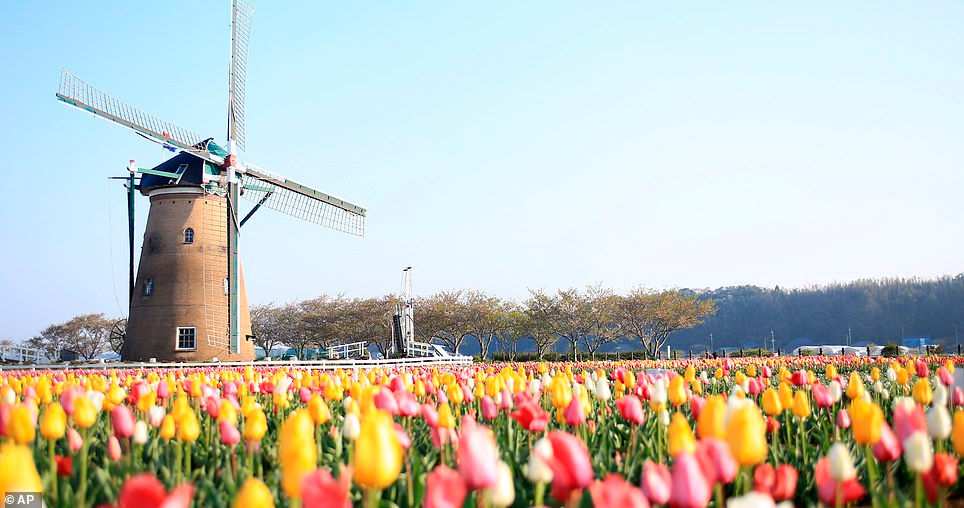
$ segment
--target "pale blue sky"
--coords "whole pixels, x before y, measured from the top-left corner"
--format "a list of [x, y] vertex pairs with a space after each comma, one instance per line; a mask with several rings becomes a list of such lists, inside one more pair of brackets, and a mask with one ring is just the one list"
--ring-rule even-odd
[[[712, 287], [742, 283], [794, 286], [880, 276], [933, 276], [964, 271], [964, 176], [964, 65], [964, 4], [953, 2], [303, 2], [261, 0], [257, 3], [247, 76], [248, 160], [369, 208], [367, 237], [357, 239], [264, 210], [243, 228], [242, 256], [251, 302], [284, 301], [326, 292], [365, 296], [398, 290], [401, 268], [414, 264], [417, 294], [452, 287], [476, 287], [508, 297], [524, 297], [527, 287], [557, 288], [599, 281], [621, 290], [640, 283], [653, 287]], [[7, 182], [0, 210], [6, 230], [0, 246], [0, 335], [26, 339], [47, 324], [86, 311], [121, 315], [126, 292], [126, 214], [123, 188], [105, 178], [123, 173], [128, 158], [150, 167], [164, 160], [166, 152], [115, 125], [60, 104], [53, 98], [61, 66], [132, 105], [203, 134], [224, 138], [228, 24], [228, 2], [33, 2], [10, 0], [0, 3], [0, 149]], [[139, 230], [147, 213], [146, 199], [138, 200]]]

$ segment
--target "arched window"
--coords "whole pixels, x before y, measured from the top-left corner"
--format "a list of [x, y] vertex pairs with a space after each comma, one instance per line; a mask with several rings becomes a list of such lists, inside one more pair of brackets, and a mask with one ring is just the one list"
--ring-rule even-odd
[[146, 277], [144, 285], [143, 292], [145, 296], [149, 296], [152, 294], [153, 290], [153, 279], [150, 277]]
[[184, 231], [184, 243], [189, 244], [193, 243], [194, 239], [194, 230], [191, 228], [186, 228]]
[[223, 288], [224, 294], [229, 294], [229, 280], [226, 276], [223, 280]]

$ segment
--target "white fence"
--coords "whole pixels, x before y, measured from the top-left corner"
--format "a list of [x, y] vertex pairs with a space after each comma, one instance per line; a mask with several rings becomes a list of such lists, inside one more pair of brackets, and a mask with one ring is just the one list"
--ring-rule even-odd
[[392, 359], [346, 360], [268, 361], [238, 362], [142, 362], [75, 364], [62, 363], [41, 365], [3, 365], [0, 369], [4, 371], [80, 370], [119, 369], [174, 369], [197, 368], [226, 368], [252, 366], [257, 367], [291, 367], [321, 369], [345, 369], [381, 367], [428, 366], [467, 365], [472, 364], [472, 358], [465, 356], [453, 356], [451, 357], [425, 357]]

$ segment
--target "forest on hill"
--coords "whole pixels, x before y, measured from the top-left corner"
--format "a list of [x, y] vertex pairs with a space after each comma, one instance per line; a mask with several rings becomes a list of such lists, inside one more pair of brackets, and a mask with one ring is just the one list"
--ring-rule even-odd
[[964, 273], [932, 279], [910, 278], [872, 279], [795, 289], [740, 286], [694, 291], [701, 299], [713, 299], [718, 311], [696, 327], [677, 331], [670, 340], [674, 347], [700, 349], [709, 345], [709, 335], [713, 334], [714, 347], [751, 347], [770, 346], [771, 329], [777, 347], [786, 350], [809, 344], [845, 344], [849, 333], [853, 344], [872, 343], [882, 345], [889, 342], [900, 343], [903, 338], [927, 337], [948, 347], [959, 343], [964, 326]]

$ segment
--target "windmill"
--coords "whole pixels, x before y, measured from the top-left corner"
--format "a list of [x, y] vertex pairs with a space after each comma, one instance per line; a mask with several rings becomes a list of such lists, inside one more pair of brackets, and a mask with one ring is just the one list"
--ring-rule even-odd
[[[138, 168], [132, 159], [127, 172], [130, 261], [130, 308], [122, 354], [124, 360], [212, 360], [253, 360], [254, 351], [250, 336], [250, 320], [238, 250], [240, 229], [258, 209], [264, 207], [343, 232], [363, 237], [365, 209], [239, 159], [245, 141], [244, 106], [247, 50], [254, 7], [244, 0], [233, 0], [226, 150], [211, 139], [159, 119], [112, 97], [63, 70], [57, 97], [60, 101], [121, 125], [177, 154], [151, 169]], [[134, 273], [134, 193], [136, 189], [151, 201], [136, 277]], [[239, 201], [241, 196], [254, 204], [242, 217]]]

